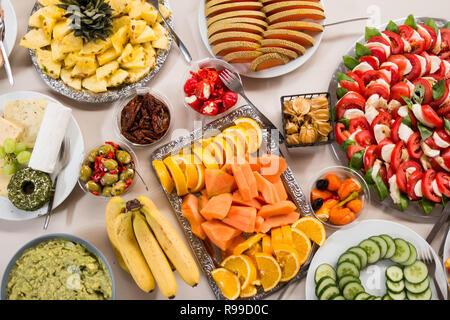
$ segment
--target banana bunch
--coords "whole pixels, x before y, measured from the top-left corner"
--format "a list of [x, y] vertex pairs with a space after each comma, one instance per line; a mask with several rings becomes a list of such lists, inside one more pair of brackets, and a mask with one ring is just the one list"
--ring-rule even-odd
[[120, 197], [116, 196], [111, 199], [106, 206], [105, 217], [107, 233], [119, 265], [130, 274], [140, 289], [146, 292], [151, 292], [155, 287], [155, 281], [164, 296], [168, 298], [175, 298], [177, 291], [177, 283], [172, 270], [176, 270], [184, 281], [191, 286], [196, 286], [199, 281], [199, 271], [195, 262], [187, 247], [169, 221], [157, 208], [151, 199], [145, 196], [141, 196], [134, 200], [126, 202]]

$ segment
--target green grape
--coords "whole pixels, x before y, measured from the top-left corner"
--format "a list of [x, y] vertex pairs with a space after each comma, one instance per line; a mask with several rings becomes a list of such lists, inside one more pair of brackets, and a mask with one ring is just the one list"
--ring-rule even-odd
[[0, 159], [4, 159], [6, 157], [6, 153], [4, 148], [2, 145], [0, 148]]
[[7, 164], [3, 167], [3, 169], [4, 173], [8, 175], [12, 175], [12, 174], [16, 173], [17, 169], [17, 167], [15, 163], [9, 163]]
[[17, 156], [17, 160], [19, 164], [27, 164], [29, 161], [31, 157], [31, 152], [27, 151], [21, 151]]
[[15, 147], [15, 151], [14, 151], [17, 155], [21, 152], [27, 150], [27, 146], [24, 142], [21, 142], [17, 143]]
[[4, 141], [4, 145], [3, 146], [5, 150], [5, 152], [10, 154], [15, 152], [16, 144], [14, 140], [10, 138], [6, 138]]

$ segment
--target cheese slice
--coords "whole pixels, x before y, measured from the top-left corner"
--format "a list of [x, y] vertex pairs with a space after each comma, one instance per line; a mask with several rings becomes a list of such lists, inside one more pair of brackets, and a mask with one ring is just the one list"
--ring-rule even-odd
[[5, 139], [10, 138], [17, 142], [21, 136], [24, 130], [24, 128], [20, 125], [12, 122], [0, 117], [0, 145], [3, 145]]

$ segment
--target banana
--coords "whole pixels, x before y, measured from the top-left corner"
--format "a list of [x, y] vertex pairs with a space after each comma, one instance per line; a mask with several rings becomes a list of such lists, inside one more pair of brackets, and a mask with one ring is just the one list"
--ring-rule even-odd
[[175, 298], [177, 291], [177, 285], [175, 277], [164, 253], [159, 245], [145, 219], [140, 212], [134, 212], [133, 227], [136, 238], [143, 254], [160, 290], [164, 296], [170, 299]]
[[126, 205], [125, 201], [123, 201], [121, 197], [116, 196], [116, 197], [111, 198], [106, 207], [105, 212], [105, 218], [107, 234], [113, 249], [115, 255], [118, 262], [122, 269], [129, 273], [130, 272], [123, 258], [118, 249], [118, 243], [117, 238], [114, 232], [114, 222], [117, 217], [122, 214], [126, 211]]
[[161, 247], [169, 258], [184, 281], [191, 286], [195, 286], [198, 284], [200, 275], [197, 265], [185, 244], [167, 218], [161, 214], [151, 199], [145, 196], [141, 196], [137, 198], [143, 206], [140, 210], [145, 215], [146, 219], [159, 243]]
[[122, 215], [118, 216], [115, 222], [115, 232], [118, 243], [118, 248], [124, 260], [130, 271], [130, 273], [136, 283], [143, 291], [148, 292], [152, 291], [155, 287], [155, 281], [150, 269], [140, 248], [133, 231], [132, 219], [133, 213], [129, 212]]

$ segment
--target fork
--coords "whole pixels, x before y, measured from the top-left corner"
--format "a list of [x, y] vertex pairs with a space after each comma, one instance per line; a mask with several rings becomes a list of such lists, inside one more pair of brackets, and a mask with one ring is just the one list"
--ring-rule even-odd
[[422, 249], [419, 256], [427, 266], [428, 268], [429, 275], [430, 275], [434, 283], [438, 297], [439, 300], [445, 300], [444, 296], [438, 282], [437, 281], [435, 276], [436, 274], [436, 262], [434, 256], [429, 248], [424, 248], [426, 249]]
[[66, 138], [65, 138], [62, 143], [59, 154], [59, 157], [56, 170], [56, 174], [55, 179], [53, 184], [54, 188], [54, 191], [49, 203], [44, 224], [44, 230], [47, 230], [49, 223], [54, 201], [54, 196], [56, 192], [58, 177], [61, 172], [67, 165], [69, 161], [69, 156], [70, 140]]

